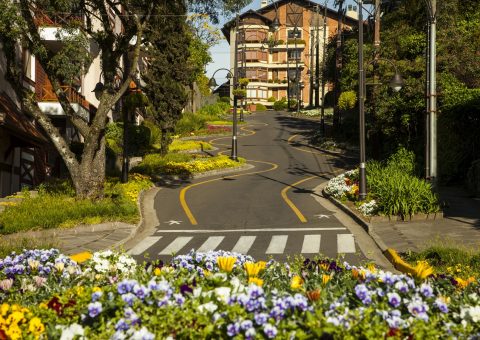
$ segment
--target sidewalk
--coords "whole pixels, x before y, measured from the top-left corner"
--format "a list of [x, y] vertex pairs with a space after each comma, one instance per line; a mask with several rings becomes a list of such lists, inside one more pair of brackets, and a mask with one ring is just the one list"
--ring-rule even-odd
[[435, 242], [445, 242], [448, 244], [471, 247], [476, 247], [480, 246], [480, 199], [476, 199], [469, 196], [465, 190], [460, 187], [440, 187], [440, 198], [441, 202], [445, 202], [444, 215], [444, 219], [407, 222], [379, 223], [369, 224], [370, 232], [377, 236], [384, 243], [386, 247], [395, 249], [399, 252], [404, 252], [409, 250], [416, 251], [423, 249]]

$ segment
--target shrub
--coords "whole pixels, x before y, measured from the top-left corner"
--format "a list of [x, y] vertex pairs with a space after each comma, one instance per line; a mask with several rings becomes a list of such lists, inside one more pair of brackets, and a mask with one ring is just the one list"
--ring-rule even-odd
[[268, 102], [274, 103], [276, 101], [275, 97], [271, 96], [273, 97], [269, 97], [268, 100]]
[[267, 109], [268, 108], [264, 105], [260, 103], [257, 103], [256, 106], [256, 111], [266, 111]]
[[282, 98], [282, 99], [275, 102], [274, 103], [273, 107], [275, 111], [282, 111], [286, 109], [287, 107], [287, 102], [285, 97]]
[[296, 109], [297, 105], [297, 101], [294, 99], [290, 99], [289, 106], [290, 104], [290, 109]]
[[347, 91], [341, 93], [338, 100], [338, 105], [340, 110], [344, 110], [344, 111], [352, 109], [355, 107], [357, 100], [357, 96], [355, 91]]
[[[128, 153], [130, 156], [143, 155], [147, 150], [148, 152], [150, 146], [151, 132], [150, 128], [144, 125], [133, 125], [129, 124], [127, 127], [128, 131]], [[108, 123], [106, 130], [106, 142], [108, 147], [117, 155], [121, 154], [123, 147], [123, 122], [116, 122], [114, 123]]]
[[183, 114], [181, 119], [177, 122], [175, 130], [176, 134], [180, 134], [179, 135], [188, 133], [199, 130], [205, 127], [207, 119], [205, 116], [199, 114], [195, 114], [188, 112]]
[[175, 140], [170, 144], [169, 148], [169, 152], [189, 151], [204, 150], [211, 150], [212, 148], [211, 144], [207, 143], [207, 142], [188, 140]]
[[242, 159], [240, 162], [235, 162], [226, 156], [204, 157], [198, 155], [186, 154], [178, 154], [172, 153], [163, 157], [158, 154], [147, 155], [142, 162], [132, 170], [134, 171], [152, 176], [171, 175], [178, 175], [185, 178], [191, 177], [192, 174], [211, 170], [235, 167], [241, 165], [246, 161]]
[[224, 96], [222, 97], [220, 97], [219, 101], [220, 99], [220, 103], [221, 102], [230, 104], [230, 97]]
[[245, 98], [247, 93], [245, 89], [236, 89], [232, 91], [233, 95], [240, 99], [243, 98]]

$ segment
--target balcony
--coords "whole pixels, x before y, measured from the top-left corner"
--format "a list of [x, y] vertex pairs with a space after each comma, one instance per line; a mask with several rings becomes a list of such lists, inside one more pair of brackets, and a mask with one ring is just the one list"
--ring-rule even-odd
[[[54, 116], [65, 116], [65, 113], [56, 95], [53, 90], [52, 86], [48, 85], [43, 85], [40, 89], [36, 94], [38, 103], [41, 110], [45, 113]], [[92, 106], [86, 99], [73, 88], [69, 86], [61, 86], [62, 90], [66, 95], [72, 107], [77, 114], [88, 122], [90, 115], [90, 109]]]

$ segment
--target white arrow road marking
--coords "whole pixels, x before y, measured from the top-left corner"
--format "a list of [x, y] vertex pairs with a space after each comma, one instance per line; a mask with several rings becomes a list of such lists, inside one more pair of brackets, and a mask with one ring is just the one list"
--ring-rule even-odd
[[182, 221], [171, 220], [163, 223], [168, 223], [170, 225], [175, 225], [173, 224], [178, 225], [181, 223], [182, 223]]
[[324, 218], [329, 219], [330, 216], [329, 215], [320, 214], [316, 215], [313, 215], [319, 219], [323, 219]]

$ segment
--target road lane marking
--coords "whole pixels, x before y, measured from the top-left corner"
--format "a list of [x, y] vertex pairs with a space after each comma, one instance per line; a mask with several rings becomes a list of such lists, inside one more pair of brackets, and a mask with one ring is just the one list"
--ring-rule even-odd
[[159, 253], [159, 255], [171, 255], [172, 253], [176, 253], [180, 250], [187, 244], [191, 241], [193, 237], [178, 237]]
[[316, 228], [266, 228], [244, 229], [226, 229], [224, 230], [220, 229], [216, 230], [204, 229], [183, 229], [157, 230], [157, 234], [170, 233], [237, 233], [260, 232], [286, 232], [309, 231], [331, 231], [346, 230], [346, 227], [318, 227]]
[[355, 243], [353, 234], [337, 234], [337, 253], [355, 253], [356, 251], [355, 247]]
[[288, 235], [273, 235], [271, 239], [270, 243], [265, 253], [268, 254], [283, 254], [288, 239]]
[[221, 176], [223, 177], [208, 180], [189, 185], [182, 189], [179, 197], [181, 205], [191, 224], [194, 225], [198, 225], [197, 221], [190, 209], [186, 201], [186, 192], [190, 189], [197, 186], [204, 184], [222, 180], [224, 177], [233, 178], [249, 175], [262, 173], [272, 171], [278, 168], [278, 165], [274, 163], [262, 161], [248, 160], [246, 161], [250, 162], [254, 162], [266, 164], [272, 166], [270, 169], [259, 171], [243, 173], [235, 175]]
[[143, 253], [149, 248], [156, 243], [163, 237], [161, 236], [149, 236], [144, 239], [127, 252], [129, 254], [134, 256], [139, 255]]
[[233, 249], [232, 248], [232, 252], [235, 252], [243, 254], [247, 254], [250, 249], [252, 246], [256, 238], [256, 236], [241, 236], [238, 240]]
[[320, 252], [321, 236], [320, 234], [315, 234], [313, 235], [304, 235], [304, 241], [303, 241], [301, 253], [304, 254], [313, 254], [318, 253]]
[[306, 178], [292, 184], [286, 187], [281, 191], [281, 195], [284, 200], [297, 216], [302, 223], [306, 223], [308, 221], [305, 217], [300, 211], [288, 197], [287, 192], [289, 189], [309, 180], [316, 178], [319, 178], [316, 176], [313, 176]]
[[197, 250], [199, 252], [207, 252], [211, 250], [213, 251], [218, 247], [225, 237], [223, 236], [211, 236], [213, 237], [209, 237]]

